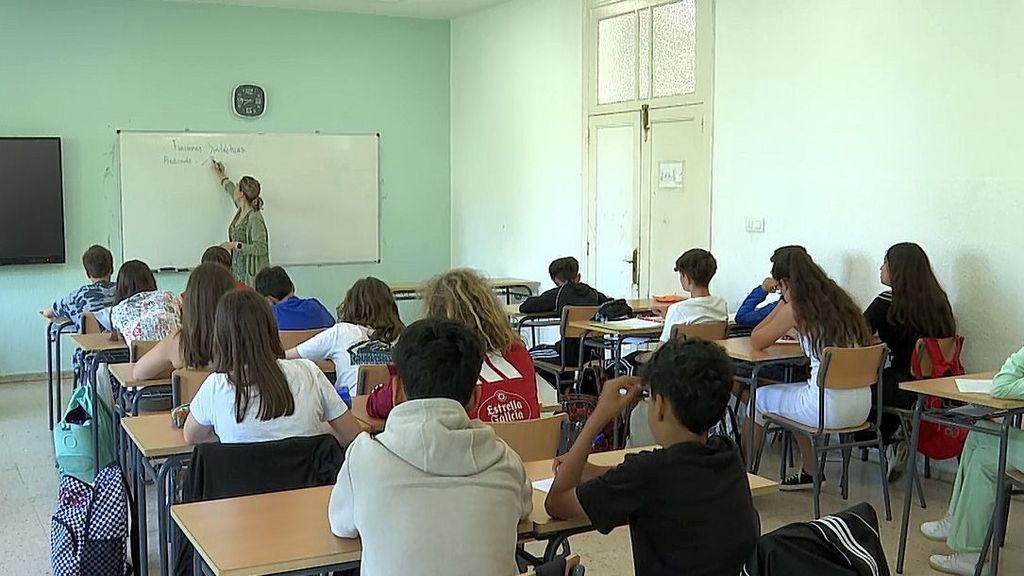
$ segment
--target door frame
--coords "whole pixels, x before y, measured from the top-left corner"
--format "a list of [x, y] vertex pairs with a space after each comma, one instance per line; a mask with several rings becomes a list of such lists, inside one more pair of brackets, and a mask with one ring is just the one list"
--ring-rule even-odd
[[[596, 42], [598, 18], [668, 3], [673, 0], [580, 0], [582, 69], [581, 151], [585, 167], [582, 175], [581, 230], [582, 276], [592, 283], [594, 274], [591, 250], [594, 240], [591, 234], [594, 172], [596, 168], [591, 146], [591, 122], [601, 117], [628, 114], [640, 114], [642, 105], [647, 104], [650, 110], [681, 107], [699, 106], [703, 112], [702, 132], [706, 154], [710, 206], [708, 247], [713, 250], [714, 226], [714, 209], [713, 132], [714, 116], [716, 0], [697, 0], [697, 91], [688, 95], [602, 105], [597, 105], [597, 49]], [[643, 278], [645, 266], [641, 266], [641, 274]], [[646, 285], [650, 285], [648, 273]], [[637, 167], [641, 163], [637, 157]], [[638, 175], [643, 171], [641, 166]]]

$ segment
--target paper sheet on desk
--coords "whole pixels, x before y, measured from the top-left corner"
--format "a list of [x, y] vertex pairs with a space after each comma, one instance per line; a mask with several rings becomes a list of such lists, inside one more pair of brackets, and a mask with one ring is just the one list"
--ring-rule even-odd
[[547, 479], [534, 481], [532, 484], [534, 489], [547, 493], [549, 492], [554, 479], [552, 477]]
[[970, 379], [956, 378], [955, 381], [957, 385], [959, 392], [964, 393], [989, 394], [990, 396], [992, 389], [992, 379]]
[[604, 325], [608, 327], [619, 329], [644, 329], [661, 327], [663, 324], [659, 322], [655, 322], [638, 318], [633, 318], [625, 320], [605, 322]]

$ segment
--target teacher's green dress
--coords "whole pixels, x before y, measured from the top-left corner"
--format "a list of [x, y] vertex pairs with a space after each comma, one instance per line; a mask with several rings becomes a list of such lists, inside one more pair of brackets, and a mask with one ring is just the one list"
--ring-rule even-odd
[[[250, 210], [248, 214], [239, 221], [238, 215], [242, 211], [238, 210], [231, 222], [228, 229], [228, 241], [241, 243], [242, 247], [232, 251], [232, 272], [237, 279], [252, 287], [257, 272], [270, 266], [269, 255], [268, 232], [261, 210]], [[233, 198], [235, 184], [228, 179], [224, 183], [224, 190]]]

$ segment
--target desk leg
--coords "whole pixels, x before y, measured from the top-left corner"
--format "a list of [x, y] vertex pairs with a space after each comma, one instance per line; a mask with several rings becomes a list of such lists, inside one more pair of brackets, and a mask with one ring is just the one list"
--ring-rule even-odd
[[[746, 456], [747, 460], [747, 470], [753, 473], [755, 470], [754, 438], [756, 434], [754, 431], [756, 398], [756, 394], [760, 368], [760, 363], [754, 363], [752, 367], [750, 382], [750, 390], [748, 398], [748, 417], [750, 435], [746, 440], [747, 448]], [[784, 452], [783, 457], [786, 457]]]
[[100, 466], [99, 454], [100, 454], [99, 438], [100, 416], [99, 406], [100, 400], [98, 397], [97, 383], [98, 355], [92, 353], [89, 365], [89, 383], [91, 390], [91, 396], [94, 408], [93, 423], [92, 421], [93, 450], [94, 462], [98, 473]]
[[906, 551], [906, 544], [909, 525], [911, 504], [917, 471], [916, 465], [918, 450], [920, 425], [923, 408], [924, 396], [919, 394], [915, 406], [911, 442], [909, 449], [909, 454], [906, 465], [904, 484], [905, 484], [903, 508], [901, 520], [900, 535], [896, 568], [897, 573], [902, 574]]
[[136, 575], [141, 576], [148, 576], [148, 540], [147, 517], [147, 499], [144, 473], [145, 467], [145, 460], [140, 450], [135, 446], [135, 472], [134, 476], [136, 487], [136, 520], [138, 528], [138, 540], [137, 544], [140, 565], [136, 569]]
[[[1006, 516], [1005, 508], [1008, 504], [1006, 495], [1007, 485], [1005, 479], [1009, 432], [1013, 418], [1008, 416], [1003, 418], [1001, 429], [998, 468], [996, 477], [997, 481], [996, 505], [992, 521], [995, 528], [993, 533], [990, 569], [989, 575], [995, 576], [998, 571], [1000, 551], [1005, 539], [1006, 524], [1002, 521]], [[980, 558], [979, 564], [984, 563], [984, 558]]]
[[63, 415], [62, 397], [61, 350], [61, 331], [58, 327], [57, 333], [54, 336], [54, 364], [55, 368], [54, 375], [54, 383], [55, 405], [58, 414]]
[[54, 427], [54, 396], [53, 385], [54, 381], [53, 364], [53, 350], [52, 331], [51, 324], [47, 323], [46, 330], [47, 369], [48, 383], [48, 427], [51, 432]]
[[586, 329], [581, 331], [579, 339], [579, 347], [577, 369], [574, 380], [574, 389], [577, 394], [581, 392], [582, 377], [584, 365], [585, 350], [587, 349], [585, 343], [589, 334]]
[[170, 519], [169, 508], [176, 498], [176, 490], [175, 475], [180, 468], [182, 463], [186, 458], [190, 458], [191, 454], [170, 456], [162, 463], [158, 471], [156, 483], [157, 487], [158, 522], [159, 540], [158, 545], [161, 576], [167, 576], [172, 571], [171, 560], [176, 560], [173, 547], [169, 548], [169, 540], [173, 532]]

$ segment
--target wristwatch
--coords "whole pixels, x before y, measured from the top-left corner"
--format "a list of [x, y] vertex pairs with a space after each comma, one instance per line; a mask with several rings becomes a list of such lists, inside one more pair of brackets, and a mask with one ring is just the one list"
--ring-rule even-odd
[[242, 243], [240, 242], [236, 242], [235, 244], [235, 248], [236, 250], [240, 250], [242, 247]]

